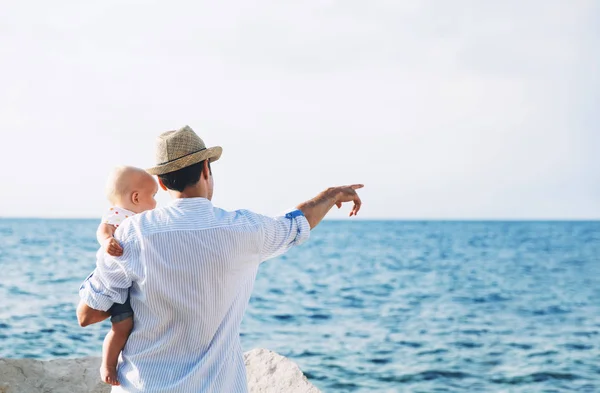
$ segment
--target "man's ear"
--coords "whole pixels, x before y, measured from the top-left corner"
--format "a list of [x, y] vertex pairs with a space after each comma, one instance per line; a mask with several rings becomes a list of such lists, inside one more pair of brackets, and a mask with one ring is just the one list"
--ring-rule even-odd
[[204, 160], [202, 175], [207, 181], [209, 179], [210, 173], [209, 163], [209, 159], [208, 159]]
[[139, 193], [140, 192], [136, 191], [131, 194], [131, 199], [134, 204], [139, 204]]
[[162, 180], [158, 177], [157, 177], [159, 185], [164, 191], [167, 191], [167, 187], [163, 184]]

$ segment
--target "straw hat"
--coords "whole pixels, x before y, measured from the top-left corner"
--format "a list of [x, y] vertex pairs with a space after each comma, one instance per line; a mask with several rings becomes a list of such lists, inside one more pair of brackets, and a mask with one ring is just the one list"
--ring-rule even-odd
[[164, 132], [157, 138], [155, 154], [157, 166], [145, 170], [152, 175], [160, 175], [176, 171], [207, 159], [211, 162], [218, 160], [222, 153], [222, 148], [218, 146], [207, 148], [202, 140], [188, 125], [178, 130]]

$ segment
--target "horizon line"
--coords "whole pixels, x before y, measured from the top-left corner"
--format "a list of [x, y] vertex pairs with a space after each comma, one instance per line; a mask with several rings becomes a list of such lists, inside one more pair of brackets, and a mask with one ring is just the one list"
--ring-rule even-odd
[[[387, 221], [410, 222], [599, 222], [600, 218], [553, 218], [549, 217], [535, 218], [530, 217], [526, 218], [505, 217], [499, 218], [486, 218], [472, 217], [460, 218], [456, 217], [448, 218], [419, 218], [385, 217], [364, 217], [329, 218], [325, 217], [322, 221], [338, 221], [342, 222], [349, 221]], [[0, 216], [0, 220], [44, 220], [65, 221], [69, 220], [92, 221], [99, 221], [100, 217], [53, 217], [31, 216]]]

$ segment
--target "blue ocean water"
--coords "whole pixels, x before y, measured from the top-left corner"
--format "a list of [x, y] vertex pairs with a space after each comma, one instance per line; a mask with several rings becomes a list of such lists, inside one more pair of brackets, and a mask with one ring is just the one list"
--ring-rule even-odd
[[[314, 384], [326, 392], [600, 392], [600, 222], [405, 222], [383, 221], [325, 221], [314, 231], [309, 242], [285, 255], [262, 265], [242, 328], [242, 342], [245, 348], [265, 347], [294, 359]], [[99, 355], [108, 323], [81, 329], [74, 318], [78, 285], [94, 267], [96, 221], [83, 220], [24, 220], [0, 219], [0, 357], [45, 359]]]

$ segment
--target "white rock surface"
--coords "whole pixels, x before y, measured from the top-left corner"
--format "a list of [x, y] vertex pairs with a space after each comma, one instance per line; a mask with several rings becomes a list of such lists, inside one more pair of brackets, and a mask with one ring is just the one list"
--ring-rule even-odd
[[244, 354], [247, 373], [247, 379], [250, 393], [278, 393], [282, 392], [299, 393], [320, 393], [320, 391], [310, 383], [296, 364], [292, 361], [274, 352], [264, 349], [255, 349]]
[[[0, 359], [0, 393], [110, 393], [110, 387], [100, 382], [99, 375], [100, 359], [88, 357], [76, 359], [61, 359], [45, 361], [29, 359]], [[297, 365], [287, 358], [265, 349], [255, 349], [244, 354], [247, 371], [248, 386], [251, 393], [321, 393], [306, 378]]]
[[44, 361], [29, 359], [0, 359], [0, 393], [73, 393], [78, 392], [101, 393], [110, 392], [110, 386], [101, 383], [99, 374], [100, 358], [89, 358], [63, 359]]

